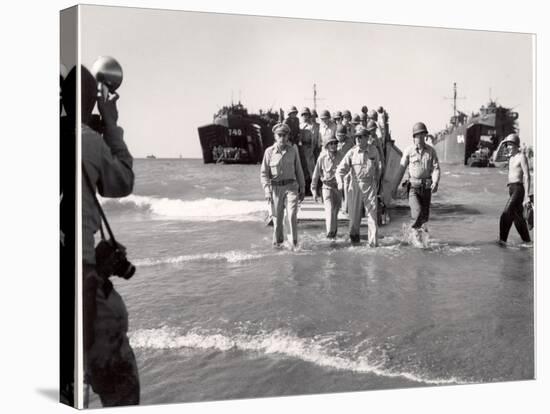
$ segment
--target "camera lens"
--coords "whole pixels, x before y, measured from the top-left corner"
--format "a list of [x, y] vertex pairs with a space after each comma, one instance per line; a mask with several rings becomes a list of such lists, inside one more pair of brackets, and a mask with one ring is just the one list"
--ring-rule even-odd
[[126, 272], [122, 275], [121, 275], [124, 279], [128, 280], [129, 279], [134, 275], [136, 270], [135, 266], [128, 262], [128, 267], [127, 265]]

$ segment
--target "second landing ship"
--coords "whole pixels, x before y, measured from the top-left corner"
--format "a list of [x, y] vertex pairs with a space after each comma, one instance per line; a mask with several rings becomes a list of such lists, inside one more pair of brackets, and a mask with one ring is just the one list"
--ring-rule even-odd
[[474, 167], [485, 167], [491, 165], [491, 157], [498, 148], [501, 141], [509, 134], [517, 131], [517, 125], [518, 113], [499, 105], [494, 101], [490, 101], [487, 105], [480, 108], [479, 112], [469, 115], [456, 110], [456, 83], [455, 86], [455, 114], [451, 117], [449, 126], [434, 135], [434, 145], [441, 161], [466, 165]]

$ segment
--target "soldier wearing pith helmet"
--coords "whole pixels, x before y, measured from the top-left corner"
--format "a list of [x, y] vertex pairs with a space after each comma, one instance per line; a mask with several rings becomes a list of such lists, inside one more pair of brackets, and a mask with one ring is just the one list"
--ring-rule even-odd
[[[435, 149], [425, 143], [425, 137], [429, 134], [426, 125], [422, 122], [418, 122], [413, 125], [412, 133], [413, 137], [413, 145], [406, 148], [401, 159], [400, 167], [397, 177], [402, 177], [405, 170], [408, 170], [409, 176], [409, 203], [411, 211], [411, 226], [414, 238], [419, 242], [421, 230], [427, 231], [426, 224], [428, 222], [431, 199], [432, 194], [437, 193], [440, 177], [440, 168], [438, 158]], [[395, 192], [399, 182], [395, 182], [393, 186]]]

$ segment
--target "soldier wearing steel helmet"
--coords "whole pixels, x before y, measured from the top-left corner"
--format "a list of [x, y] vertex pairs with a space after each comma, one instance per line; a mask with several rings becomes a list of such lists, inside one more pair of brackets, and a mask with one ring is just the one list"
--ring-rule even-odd
[[330, 137], [335, 136], [336, 128], [336, 124], [331, 120], [331, 116], [329, 111], [325, 109], [325, 110], [321, 111], [320, 116], [320, 121], [321, 121], [319, 129], [319, 138], [321, 142], [326, 142]]
[[351, 243], [360, 243], [360, 224], [363, 211], [367, 217], [368, 229], [368, 242], [371, 247], [376, 247], [378, 243], [377, 196], [380, 171], [380, 159], [379, 152], [373, 144], [373, 139], [364, 128], [358, 127], [355, 134], [357, 143], [343, 158], [337, 169], [337, 177], [338, 187], [341, 191], [344, 186], [344, 179], [347, 174], [351, 174], [348, 202], [349, 220], [349, 230]]
[[360, 124], [363, 128], [367, 128], [368, 120], [369, 122], [368, 114], [366, 113], [362, 113], [360, 116]]
[[297, 116], [298, 112], [296, 106], [291, 106], [287, 112], [287, 117], [284, 121], [284, 124], [288, 125], [290, 129], [289, 141], [293, 144], [300, 145], [300, 129], [299, 120]]
[[377, 134], [377, 131], [378, 127], [375, 121], [371, 119], [367, 123], [366, 128], [365, 128], [369, 135], [372, 136], [373, 140], [373, 145], [375, 145], [379, 152], [380, 158], [382, 162], [382, 171], [384, 170], [385, 160], [384, 152], [381, 139], [380, 138]]
[[350, 111], [345, 109], [342, 113], [342, 125], [343, 125], [347, 128], [347, 132], [348, 136], [352, 141], [354, 140], [355, 126], [352, 122], [352, 116]]
[[[342, 125], [338, 125], [336, 129], [337, 149], [341, 156], [342, 157], [346, 155], [355, 145], [355, 137], [350, 139], [346, 126]], [[347, 214], [348, 212], [347, 201], [349, 197], [349, 186], [351, 178], [351, 173], [348, 173], [344, 178], [344, 184], [342, 194], [342, 199], [341, 208], [343, 213]]]
[[327, 232], [326, 237], [333, 240], [337, 237], [338, 217], [338, 213], [342, 201], [342, 197], [341, 193], [338, 189], [336, 178], [336, 169], [343, 155], [337, 149], [338, 141], [337, 137], [331, 136], [324, 143], [325, 150], [320, 155], [315, 166], [311, 187], [311, 191], [314, 196], [315, 201], [318, 202], [319, 198], [317, 195], [317, 186], [320, 181], [322, 184], [322, 194], [324, 202], [326, 229]]
[[[417, 122], [413, 127], [413, 145], [406, 148], [401, 159], [400, 167], [397, 177], [401, 178], [407, 168], [409, 175], [409, 202], [412, 220], [411, 226], [415, 240], [420, 241], [420, 233], [421, 229], [427, 230], [425, 224], [428, 222], [431, 199], [432, 194], [437, 192], [440, 178], [440, 168], [438, 158], [435, 149], [425, 143], [425, 137], [429, 134], [426, 125], [422, 122]], [[400, 182], [394, 182], [393, 187], [395, 192]]]
[[290, 231], [294, 247], [298, 244], [297, 219], [298, 204], [303, 200], [305, 193], [305, 181], [297, 147], [289, 142], [290, 129], [288, 125], [279, 123], [273, 127], [273, 131], [276, 143], [265, 150], [260, 172], [260, 179], [263, 187], [266, 200], [271, 204], [274, 217], [273, 246], [280, 247], [284, 241], [283, 223], [285, 208], [290, 222]]
[[305, 107], [300, 112], [302, 120], [300, 124], [300, 129], [301, 139], [300, 137], [301, 147], [298, 149], [301, 150], [301, 160], [305, 178], [306, 186], [306, 195], [309, 190], [315, 165], [315, 150], [318, 146], [319, 135], [318, 130], [312, 120], [309, 108]]
[[499, 243], [505, 247], [512, 224], [514, 224], [521, 238], [525, 242], [530, 242], [531, 240], [527, 224], [523, 215], [523, 209], [531, 204], [530, 200], [529, 193], [531, 183], [529, 171], [529, 166], [527, 157], [520, 149], [520, 139], [518, 134], [512, 133], [505, 138], [502, 145], [507, 147], [509, 159], [508, 184], [509, 198], [503, 211], [500, 218], [500, 226]]
[[388, 139], [388, 124], [387, 126], [388, 120], [388, 115], [384, 108], [381, 105], [377, 110], [378, 115], [377, 118], [377, 122], [380, 134], [378, 134], [382, 137], [382, 141], [385, 149], [385, 144]]
[[322, 144], [320, 134], [320, 125], [318, 121], [317, 120], [319, 116], [317, 112], [314, 108], [311, 112], [311, 119], [313, 126], [314, 131], [314, 135], [317, 136], [317, 145], [313, 147], [315, 161], [317, 160], [322, 148]]
[[339, 125], [343, 123], [342, 111], [334, 111], [332, 115], [332, 119], [336, 125]]

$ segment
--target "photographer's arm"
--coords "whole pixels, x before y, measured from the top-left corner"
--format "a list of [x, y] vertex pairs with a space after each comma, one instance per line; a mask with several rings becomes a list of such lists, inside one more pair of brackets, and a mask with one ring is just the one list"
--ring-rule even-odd
[[122, 138], [123, 130], [119, 127], [111, 131], [106, 130], [104, 136], [104, 142], [101, 148], [101, 155], [100, 168], [98, 180], [98, 191], [101, 196], [106, 197], [122, 197], [130, 194], [133, 190], [134, 176], [132, 169], [133, 159], [126, 146]]
[[118, 115], [118, 111], [116, 103], [119, 98], [118, 94], [108, 94], [103, 87], [98, 98], [98, 108], [104, 122], [105, 128], [103, 136], [104, 140], [104, 145], [102, 145], [101, 156], [100, 174], [98, 182], [98, 192], [105, 197], [120, 197], [128, 195], [133, 191], [134, 175], [132, 169], [133, 159], [123, 139], [123, 129], [117, 125]]

